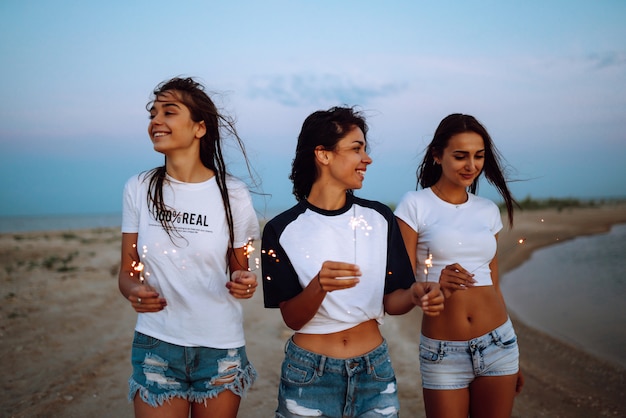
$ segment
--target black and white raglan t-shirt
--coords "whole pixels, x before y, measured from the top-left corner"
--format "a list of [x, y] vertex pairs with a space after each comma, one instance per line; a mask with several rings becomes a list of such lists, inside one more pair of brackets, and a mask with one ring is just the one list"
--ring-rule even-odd
[[299, 332], [315, 334], [326, 334], [345, 330], [371, 319], [375, 319], [381, 324], [384, 316], [383, 296], [396, 290], [409, 288], [415, 281], [411, 266], [397, 222], [391, 210], [382, 203], [366, 200], [348, 194], [345, 207], [332, 211], [322, 210], [303, 200], [293, 207], [269, 221], [263, 230], [262, 247], [262, 259], [264, 302], [266, 308], [277, 308], [281, 302], [289, 300], [299, 294], [319, 272], [324, 261], [337, 261], [357, 264], [362, 272], [359, 283], [355, 287], [327, 293], [318, 312]]

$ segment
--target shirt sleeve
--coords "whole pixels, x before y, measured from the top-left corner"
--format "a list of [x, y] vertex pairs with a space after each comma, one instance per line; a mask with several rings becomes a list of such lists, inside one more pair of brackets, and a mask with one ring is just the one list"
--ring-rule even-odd
[[294, 297], [300, 293], [303, 289], [299, 282], [297, 275], [287, 255], [279, 242], [279, 236], [271, 220], [265, 227], [263, 231], [261, 255], [264, 299], [264, 304], [266, 308], [278, 308], [280, 303]]
[[138, 199], [139, 191], [139, 180], [137, 176], [134, 176], [127, 181], [124, 187], [123, 193], [122, 210], [122, 225], [121, 229], [122, 233], [137, 233], [139, 229], [139, 218], [140, 208]]
[[260, 229], [258, 219], [255, 212], [249, 190], [244, 184], [238, 182], [229, 188], [229, 197], [233, 216], [234, 230], [234, 248], [240, 248], [244, 246], [251, 240], [256, 240], [260, 238]]
[[414, 230], [418, 232], [418, 223], [416, 217], [417, 210], [416, 209], [416, 200], [413, 196], [413, 192], [407, 192], [401, 199], [395, 210], [395, 216], [403, 221]]
[[385, 295], [399, 289], [408, 289], [415, 281], [415, 277], [407, 251], [401, 233], [399, 226], [390, 208], [387, 216], [389, 220], [388, 247], [387, 256], [387, 276], [385, 282]]

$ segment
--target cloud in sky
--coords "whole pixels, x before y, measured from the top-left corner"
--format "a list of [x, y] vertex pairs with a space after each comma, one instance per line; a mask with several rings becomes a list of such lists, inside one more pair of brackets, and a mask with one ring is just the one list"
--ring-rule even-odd
[[399, 83], [389, 82], [356, 80], [349, 77], [335, 74], [294, 74], [292, 75], [273, 75], [261, 77], [254, 77], [250, 82], [248, 93], [252, 99], [259, 98], [277, 102], [288, 107], [316, 106], [322, 103], [352, 104], [356, 103], [363, 104], [371, 104], [374, 99], [393, 96], [407, 87], [407, 82]]

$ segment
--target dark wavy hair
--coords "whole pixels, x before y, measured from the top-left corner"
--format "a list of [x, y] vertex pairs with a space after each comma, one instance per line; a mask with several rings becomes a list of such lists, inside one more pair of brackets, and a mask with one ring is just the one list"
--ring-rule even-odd
[[[205, 91], [204, 86], [191, 78], [180, 78], [176, 77], [161, 83], [154, 89], [152, 98], [146, 107], [149, 112], [157, 99], [166, 95], [173, 95], [190, 110], [191, 119], [195, 122], [204, 121], [206, 132], [200, 141], [200, 158], [203, 165], [214, 171], [224, 207], [229, 231], [229, 245], [231, 249], [234, 241], [234, 225], [226, 181], [228, 174], [222, 150], [223, 137], [230, 136], [234, 139], [243, 155], [249, 173], [251, 171], [244, 145], [237, 133], [232, 119], [220, 113], [214, 103]], [[164, 164], [149, 171], [149, 184], [148, 203], [152, 211], [166, 211], [167, 207], [164, 202], [163, 195], [163, 186], [166, 179], [166, 168]], [[176, 234], [176, 228], [171, 221], [161, 218], [160, 222], [169, 235]]]
[[306, 199], [318, 175], [317, 168], [315, 164], [315, 149], [320, 145], [326, 150], [331, 151], [335, 149], [338, 142], [355, 128], [360, 128], [366, 140], [368, 128], [364, 116], [352, 107], [333, 107], [328, 110], [319, 110], [308, 116], [303, 123], [298, 139], [295, 156], [292, 162], [292, 169], [289, 178], [293, 183], [293, 193], [297, 201]]
[[[442, 174], [442, 167], [435, 163], [435, 157], [440, 157], [447, 146], [450, 138], [455, 135], [466, 132], [473, 132], [481, 136], [484, 142], [485, 152], [485, 160], [482, 172], [487, 180], [496, 188], [504, 200], [507, 210], [509, 225], [513, 226], [513, 213], [515, 205], [519, 206], [508, 189], [507, 182], [502, 166], [502, 158], [485, 127], [474, 116], [457, 113], [445, 117], [440, 123], [436, 130], [433, 138], [426, 150], [424, 158], [417, 170], [418, 186], [425, 188], [430, 187], [438, 181]], [[476, 193], [478, 188], [479, 175], [468, 189], [472, 193]]]

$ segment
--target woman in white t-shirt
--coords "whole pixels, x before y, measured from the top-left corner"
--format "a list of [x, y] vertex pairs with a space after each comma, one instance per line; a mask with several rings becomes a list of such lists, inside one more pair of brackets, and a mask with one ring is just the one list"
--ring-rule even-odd
[[516, 335], [509, 319], [499, 284], [496, 253], [498, 232], [503, 228], [499, 209], [493, 202], [475, 195], [481, 173], [500, 192], [506, 206], [510, 225], [512, 225], [514, 200], [509, 191], [501, 168], [500, 157], [486, 129], [472, 116], [453, 113], [442, 120], [418, 170], [418, 185], [423, 189], [405, 194], [395, 211], [410, 258], [419, 280], [439, 282], [446, 298], [444, 311], [437, 317], [424, 316], [420, 341], [420, 366], [426, 414], [428, 418], [509, 417], [512, 411], [515, 396], [521, 389], [523, 381], [519, 368], [519, 354]]
[[246, 250], [249, 240], [259, 238], [259, 226], [247, 186], [227, 173], [221, 149], [224, 134], [232, 136], [240, 147], [246, 160], [244, 148], [231, 121], [220, 114], [202, 86], [191, 78], [175, 78], [156, 86], [153, 100], [147, 105], [150, 115], [148, 133], [155, 150], [165, 156], [165, 165], [129, 178], [124, 189], [121, 264], [119, 279], [120, 291], [138, 313], [132, 351], [133, 373], [129, 380], [129, 400], [134, 401], [135, 417], [236, 417], [240, 400], [256, 378], [256, 371], [246, 357], [242, 312], [239, 300], [252, 297], [257, 286], [256, 275], [249, 271]]
[[338, 107], [312, 113], [304, 122], [299, 136], [290, 176], [298, 204], [268, 222], [264, 229], [262, 243], [263, 286], [265, 307], [279, 308], [287, 326], [296, 331], [286, 345], [279, 389], [276, 417], [322, 416], [326, 417], [397, 416], [399, 409], [395, 377], [386, 344], [378, 328], [385, 314], [403, 314], [419, 304], [426, 315], [436, 315], [441, 311], [443, 298], [437, 283], [417, 283], [393, 212], [384, 204], [355, 197], [352, 190], [361, 188], [367, 168], [373, 162], [366, 151], [366, 120], [351, 108]]

